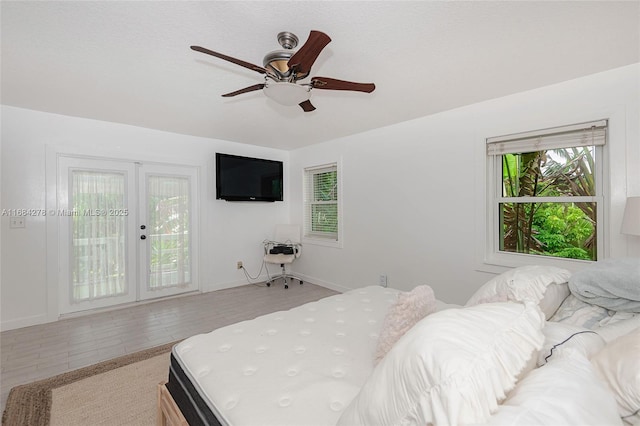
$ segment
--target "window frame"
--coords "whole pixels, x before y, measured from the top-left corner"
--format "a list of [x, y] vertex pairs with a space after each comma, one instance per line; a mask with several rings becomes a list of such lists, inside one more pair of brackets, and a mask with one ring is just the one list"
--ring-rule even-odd
[[[500, 221], [499, 216], [500, 204], [508, 202], [529, 203], [549, 202], [554, 203], [579, 202], [596, 202], [596, 221], [597, 259], [603, 259], [608, 257], [609, 245], [605, 237], [605, 233], [609, 226], [609, 221], [605, 207], [608, 199], [606, 188], [608, 181], [608, 143], [595, 147], [595, 196], [531, 197], [504, 197], [502, 191], [503, 178], [502, 163], [503, 154], [496, 155], [488, 153], [486, 146], [492, 138], [487, 138], [485, 142], [486, 174], [486, 190], [485, 201], [486, 205], [485, 230], [486, 229], [483, 259], [484, 270], [491, 272], [500, 272], [493, 267], [515, 267], [534, 264], [555, 266], [573, 270], [595, 261], [521, 253], [508, 252], [500, 250]], [[528, 136], [534, 134], [542, 135], [552, 133], [554, 129], [545, 129], [523, 133]], [[605, 139], [609, 138], [609, 125], [607, 119]], [[567, 128], [575, 127], [580, 125], [561, 126]], [[504, 140], [510, 136], [500, 137]], [[516, 135], [511, 135], [516, 139]]]
[[[331, 247], [342, 248], [343, 244], [342, 231], [343, 227], [342, 208], [342, 177], [341, 162], [337, 161], [323, 164], [304, 167], [302, 173], [303, 184], [302, 187], [303, 194], [302, 198], [303, 202], [303, 235], [302, 240], [303, 244], [311, 244]], [[336, 173], [337, 194], [337, 198], [335, 202], [337, 206], [337, 233], [326, 234], [321, 232], [311, 232], [308, 227], [311, 222], [310, 216], [310, 209], [313, 202], [308, 199], [311, 192], [309, 187], [310, 181], [310, 174], [316, 174], [334, 168]]]

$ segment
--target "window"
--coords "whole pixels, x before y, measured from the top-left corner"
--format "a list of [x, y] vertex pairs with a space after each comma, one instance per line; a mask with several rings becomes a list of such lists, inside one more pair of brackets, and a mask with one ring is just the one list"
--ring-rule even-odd
[[337, 164], [306, 168], [304, 172], [305, 177], [304, 192], [304, 234], [305, 238], [330, 240], [337, 241], [339, 233], [339, 216], [338, 171]]
[[487, 139], [489, 198], [489, 244], [490, 256], [509, 254], [544, 256], [556, 258], [595, 261], [602, 249], [603, 173], [602, 147], [606, 141], [607, 120], [495, 138]]

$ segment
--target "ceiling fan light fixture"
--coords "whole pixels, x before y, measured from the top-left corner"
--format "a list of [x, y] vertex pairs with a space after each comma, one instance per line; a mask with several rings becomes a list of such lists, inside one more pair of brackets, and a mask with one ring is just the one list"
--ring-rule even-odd
[[273, 83], [267, 83], [264, 88], [263, 91], [266, 96], [278, 103], [282, 105], [289, 106], [298, 105], [303, 102], [309, 100], [311, 93], [311, 88], [308, 86], [304, 86], [293, 83], [283, 82], [275, 82]]

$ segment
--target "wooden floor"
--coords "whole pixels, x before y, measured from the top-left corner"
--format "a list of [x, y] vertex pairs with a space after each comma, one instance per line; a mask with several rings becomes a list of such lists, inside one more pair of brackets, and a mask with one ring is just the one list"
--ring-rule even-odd
[[62, 320], [52, 323], [12, 330], [0, 333], [0, 366], [1, 408], [3, 412], [9, 391], [14, 386], [46, 378], [123, 355], [186, 338], [195, 334], [207, 332], [220, 327], [268, 313], [287, 309], [334, 294], [335, 291], [307, 283], [303, 285], [293, 284], [286, 291], [280, 283], [268, 288], [263, 285], [250, 285], [202, 294], [197, 294]]

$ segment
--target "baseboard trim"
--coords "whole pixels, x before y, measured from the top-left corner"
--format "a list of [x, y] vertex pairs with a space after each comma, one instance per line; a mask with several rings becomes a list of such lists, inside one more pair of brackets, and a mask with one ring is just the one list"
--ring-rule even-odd
[[324, 287], [338, 292], [343, 293], [347, 291], [353, 290], [353, 288], [344, 287], [344, 286], [329, 282], [307, 275], [298, 273], [294, 271], [292, 273], [297, 276], [301, 278], [305, 282], [307, 282]]
[[19, 318], [0, 322], [0, 331], [6, 331], [37, 325], [43, 324], [49, 322], [45, 313], [37, 315]]
[[266, 274], [258, 277], [254, 280], [250, 281], [246, 279], [239, 280], [220, 283], [216, 283], [207, 288], [203, 288], [202, 291], [204, 293], [238, 287], [241, 286], [254, 284], [263, 283], [267, 280]]
[[[329, 282], [295, 271], [287, 271], [291, 274], [302, 279], [305, 283], [309, 283], [342, 293], [352, 290], [354, 288], [349, 288], [341, 285]], [[207, 289], [203, 289], [203, 292], [206, 292], [220, 290], [246, 285], [261, 283], [266, 282], [267, 278], [267, 274], [263, 274], [253, 281], [241, 280], [216, 284], [215, 286]]]

